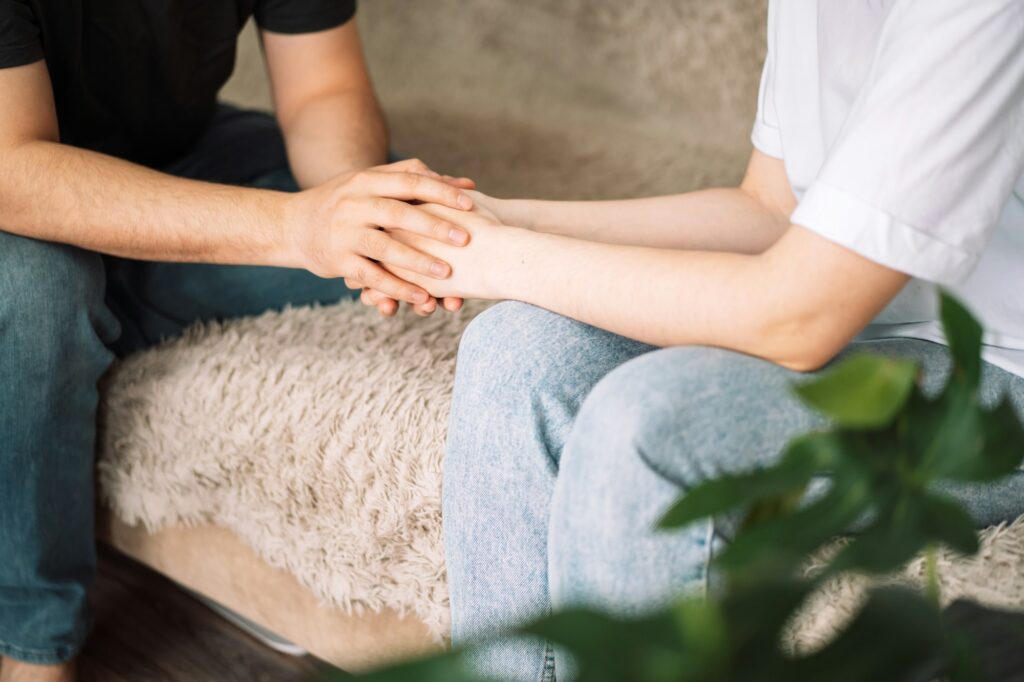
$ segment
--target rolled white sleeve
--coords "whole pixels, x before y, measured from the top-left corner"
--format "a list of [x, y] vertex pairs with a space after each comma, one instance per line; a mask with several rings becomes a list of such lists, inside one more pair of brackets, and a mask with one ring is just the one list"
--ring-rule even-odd
[[771, 2], [769, 6], [768, 24], [767, 53], [759, 89], [757, 115], [751, 137], [754, 147], [767, 155], [777, 158], [783, 158], [783, 149], [779, 121], [775, 103], [775, 90], [776, 52], [778, 13], [776, 2]]
[[871, 71], [818, 176], [803, 195], [791, 221], [879, 263], [921, 279], [949, 285], [961, 282], [972, 272], [1024, 169], [1024, 3], [1020, 0], [903, 0], [894, 6], [882, 32]]

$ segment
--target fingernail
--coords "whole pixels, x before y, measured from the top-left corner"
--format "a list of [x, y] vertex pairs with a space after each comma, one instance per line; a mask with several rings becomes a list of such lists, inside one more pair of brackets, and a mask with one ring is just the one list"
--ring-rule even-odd
[[426, 293], [422, 292], [415, 292], [412, 297], [414, 303], [421, 304], [426, 303], [429, 297]]
[[446, 277], [448, 273], [448, 269], [447, 265], [439, 262], [434, 262], [430, 267], [431, 274], [437, 277], [442, 278]]
[[468, 240], [468, 233], [463, 230], [456, 228], [452, 228], [449, 232], [449, 239], [455, 244], [460, 245], [465, 244]]
[[459, 207], [466, 210], [472, 208], [473, 204], [472, 199], [467, 195], [461, 194], [457, 202]]

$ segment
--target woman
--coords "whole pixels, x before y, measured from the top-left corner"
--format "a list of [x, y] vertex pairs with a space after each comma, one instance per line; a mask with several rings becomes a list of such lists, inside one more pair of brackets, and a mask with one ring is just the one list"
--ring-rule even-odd
[[[441, 208], [430, 209], [471, 232], [470, 245], [452, 248], [399, 232], [399, 239], [450, 263], [454, 274], [441, 283], [403, 271], [397, 273], [436, 296], [516, 300], [490, 308], [470, 325], [461, 344], [445, 471], [444, 516], [455, 643], [514, 626], [552, 608], [583, 603], [629, 613], [656, 607], [680, 591], [704, 591], [717, 535], [711, 521], [676, 534], [654, 534], [652, 524], [681, 492], [712, 475], [769, 464], [789, 438], [820, 423], [790, 396], [789, 385], [802, 372], [813, 372], [848, 348], [919, 360], [929, 386], [941, 385], [948, 363], [936, 315], [935, 284], [947, 286], [977, 314], [986, 326], [984, 393], [990, 398], [1006, 390], [1024, 413], [1024, 4], [1019, 0], [774, 1], [769, 13], [769, 47], [753, 134], [754, 151], [742, 186], [645, 200], [587, 203], [501, 201], [480, 195], [471, 217]], [[507, 679], [552, 680], [559, 666], [544, 643], [509, 640], [490, 647], [476, 659], [481, 671]], [[958, 490], [981, 525], [1024, 513], [1024, 473], [980, 495]], [[390, 311], [390, 303], [371, 290], [363, 299]]]

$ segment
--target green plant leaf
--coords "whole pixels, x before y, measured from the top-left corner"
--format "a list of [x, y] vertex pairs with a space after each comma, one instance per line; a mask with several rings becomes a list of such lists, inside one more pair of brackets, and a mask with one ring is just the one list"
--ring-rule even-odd
[[658, 526], [665, 529], [678, 528], [707, 517], [731, 511], [737, 507], [764, 499], [787, 495], [795, 491], [800, 493], [811, 478], [835, 466], [839, 458], [837, 441], [831, 434], [814, 433], [796, 439], [791, 442], [782, 458], [776, 465], [746, 474], [726, 475], [696, 486], [676, 502], [661, 519]]
[[918, 403], [911, 411], [910, 446], [922, 452], [921, 473], [931, 480], [943, 479], [970, 482], [982, 482], [995, 480], [1016, 471], [1024, 461], [1024, 428], [1013, 406], [1005, 396], [993, 409], [987, 410], [980, 407], [974, 393], [962, 385], [951, 385], [939, 399], [929, 404]]
[[903, 566], [915, 556], [927, 543], [917, 527], [897, 527], [879, 524], [851, 537], [850, 541], [829, 564], [825, 574], [834, 575], [848, 571], [857, 571], [872, 574], [879, 574], [893, 571]]
[[832, 560], [826, 570], [830, 576], [848, 570], [876, 574], [888, 573], [899, 569], [930, 544], [943, 544], [963, 554], [974, 554], [977, 550], [977, 536], [972, 519], [957, 503], [942, 496], [922, 491], [903, 495], [900, 499], [883, 507], [867, 528], [852, 537], [848, 543]]
[[976, 389], [980, 382], [981, 366], [981, 347], [983, 334], [981, 325], [965, 306], [947, 292], [941, 291], [941, 317], [945, 334], [954, 362], [954, 380], [960, 380], [972, 389]]
[[850, 474], [835, 477], [830, 489], [819, 499], [787, 516], [747, 527], [726, 547], [715, 563], [733, 579], [744, 583], [758, 581], [770, 577], [792, 574], [802, 566], [808, 554], [828, 542], [834, 537], [847, 531], [856, 520], [870, 511], [873, 502], [871, 489], [867, 480]]
[[937, 541], [964, 555], [974, 555], [979, 549], [976, 526], [972, 518], [957, 501], [938, 494], [931, 493], [924, 496], [921, 502], [921, 516], [922, 528], [929, 541]]
[[947, 640], [941, 625], [940, 613], [918, 593], [904, 588], [887, 587], [871, 590], [865, 603], [852, 622], [831, 642], [817, 652], [793, 662], [783, 680], [828, 680], [832, 682], [861, 682], [865, 680], [897, 680], [903, 682], [927, 682], [936, 678], [948, 667], [949, 661], [945, 651]]
[[[368, 682], [409, 682], [414, 680], [418, 682], [487, 682], [468, 670], [461, 651], [454, 651], [398, 664], [384, 669], [359, 676], [358, 679]], [[327, 677], [325, 682], [343, 682], [350, 677]]]
[[941, 396], [932, 402], [925, 399], [911, 401], [911, 407], [908, 412], [912, 431], [910, 442], [915, 449], [915, 459], [919, 462], [920, 472], [930, 480], [946, 478], [958, 478], [974, 467], [981, 454], [984, 443], [982, 412], [977, 402], [974, 390], [959, 382], [951, 382]]
[[[698, 640], [703, 646], [684, 641], [685, 631], [679, 627], [679, 616], [674, 610], [664, 610], [643, 618], [620, 618], [587, 609], [569, 609], [542, 619], [523, 628], [523, 632], [540, 637], [560, 646], [572, 655], [577, 666], [579, 679], [595, 682], [676, 682], [683, 679], [701, 680], [712, 679], [721, 662], [715, 651], [724, 651], [726, 643], [714, 636]], [[690, 609], [715, 609], [714, 604], [703, 607], [693, 604]]]
[[1017, 470], [1024, 461], [1024, 426], [1008, 398], [1004, 397], [994, 409], [982, 412], [980, 429], [983, 444], [976, 458], [962, 469], [952, 472], [958, 480], [971, 481], [992, 481], [1010, 474]]
[[919, 371], [917, 362], [866, 355], [853, 355], [819, 378], [796, 386], [794, 390], [807, 405], [821, 412], [839, 426], [854, 429], [870, 429], [884, 426], [892, 421], [909, 396]]

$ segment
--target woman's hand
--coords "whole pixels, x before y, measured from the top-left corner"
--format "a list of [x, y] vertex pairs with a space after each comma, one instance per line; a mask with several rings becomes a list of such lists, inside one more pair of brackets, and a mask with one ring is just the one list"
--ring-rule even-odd
[[[363, 288], [360, 299], [365, 305], [376, 307], [381, 315], [385, 317], [390, 317], [396, 315], [400, 303], [393, 298], [374, 288], [360, 287], [358, 282], [354, 280], [346, 280], [346, 284], [351, 288]], [[495, 223], [502, 222], [500, 214], [505, 201], [490, 196], [478, 191], [466, 191], [475, 200], [472, 212]], [[440, 300], [433, 297], [424, 304], [409, 304], [415, 314], [426, 317], [432, 314], [440, 307], [449, 312], [456, 312], [461, 309], [464, 301], [458, 297], [446, 297]], [[460, 185], [463, 189], [472, 190], [472, 188]], [[447, 180], [449, 176], [442, 176]]]
[[524, 230], [506, 225], [480, 212], [462, 212], [434, 204], [426, 204], [419, 207], [444, 221], [451, 221], [470, 234], [469, 244], [461, 247], [449, 246], [403, 229], [387, 230], [396, 241], [450, 263], [453, 273], [444, 280], [433, 280], [420, 274], [400, 267], [388, 267], [395, 275], [423, 288], [436, 298], [457, 298], [496, 299], [504, 296], [500, 275], [509, 269], [517, 256], [519, 244], [514, 238]]

